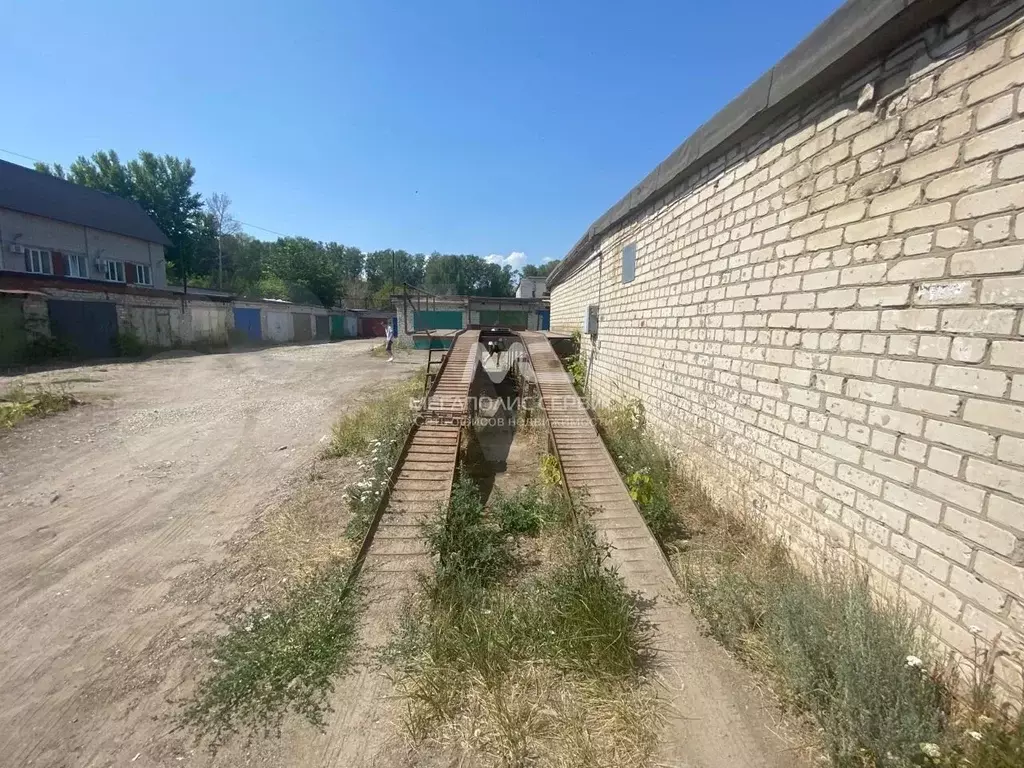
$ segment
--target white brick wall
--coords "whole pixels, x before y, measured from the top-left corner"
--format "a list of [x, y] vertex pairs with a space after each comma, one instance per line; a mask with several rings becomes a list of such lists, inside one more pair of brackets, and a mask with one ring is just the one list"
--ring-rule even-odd
[[[586, 304], [600, 303], [600, 331], [596, 344], [585, 338], [592, 394], [598, 403], [636, 396], [644, 401], [651, 423], [723, 503], [760, 511], [802, 556], [819, 555], [827, 545], [854, 550], [883, 585], [899, 585], [907, 598], [933, 605], [937, 633], [952, 649], [972, 650], [968, 627], [975, 624], [1013, 648], [1024, 639], [1024, 213], [1024, 118], [1024, 2], [975, 1], [952, 14], [947, 39], [912, 40], [819, 101], [801, 108], [687, 179], [672, 194], [605, 235], [598, 256], [551, 288], [552, 330], [567, 332], [580, 327]], [[858, 85], [872, 79], [882, 97], [868, 111], [856, 111]], [[637, 243], [636, 280], [621, 283], [621, 248]], [[1019, 685], [1019, 668], [1005, 659], [999, 671], [1008, 684]]]

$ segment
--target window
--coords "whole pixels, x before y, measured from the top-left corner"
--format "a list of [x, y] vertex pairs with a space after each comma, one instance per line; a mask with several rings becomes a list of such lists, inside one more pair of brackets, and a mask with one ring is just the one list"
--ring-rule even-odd
[[623, 248], [622, 257], [622, 283], [627, 283], [631, 282], [635, 279], [636, 259], [636, 244], [632, 243]]
[[135, 282], [142, 285], [152, 285], [151, 266], [140, 264], [135, 264], [135, 270], [136, 278]]
[[110, 260], [105, 262], [105, 279], [114, 282], [125, 283], [125, 275], [124, 262]]
[[89, 277], [88, 258], [83, 254], [73, 254], [69, 253], [65, 255], [67, 267], [66, 270], [67, 276], [77, 278], [87, 279]]
[[26, 248], [25, 252], [26, 268], [28, 272], [39, 274], [53, 274], [51, 252], [48, 250], [44, 250], [32, 248]]

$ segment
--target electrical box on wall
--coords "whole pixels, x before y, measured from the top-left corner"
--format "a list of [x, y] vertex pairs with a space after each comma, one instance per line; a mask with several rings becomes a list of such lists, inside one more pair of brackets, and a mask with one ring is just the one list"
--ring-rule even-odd
[[599, 305], [588, 305], [583, 320], [583, 325], [582, 332], [592, 336], [596, 336], [598, 331], [599, 317]]

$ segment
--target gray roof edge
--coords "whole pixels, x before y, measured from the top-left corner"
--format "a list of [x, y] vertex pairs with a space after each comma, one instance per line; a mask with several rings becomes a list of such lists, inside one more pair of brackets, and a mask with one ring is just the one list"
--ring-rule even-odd
[[635, 187], [593, 223], [562, 261], [548, 276], [548, 287], [552, 288], [573, 273], [580, 262], [602, 236], [633, 214], [654, 202], [700, 168], [710, 163], [812, 94], [838, 83], [872, 60], [884, 54], [965, 0], [848, 0], [768, 71], [701, 126]]

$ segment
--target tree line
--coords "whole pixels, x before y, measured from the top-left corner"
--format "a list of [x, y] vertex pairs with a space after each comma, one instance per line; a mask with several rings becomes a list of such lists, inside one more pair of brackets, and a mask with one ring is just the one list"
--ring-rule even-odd
[[[296, 236], [265, 240], [246, 234], [231, 212], [231, 201], [227, 195], [215, 193], [205, 198], [193, 189], [195, 169], [190, 160], [142, 151], [136, 158], [124, 163], [113, 149], [79, 157], [66, 168], [59, 164], [35, 163], [35, 170], [136, 201], [150, 215], [173, 244], [165, 252], [169, 280], [190, 287], [217, 288], [250, 298], [275, 298], [327, 306], [390, 307], [390, 296], [405, 283], [438, 295], [474, 295], [504, 297], [514, 295], [518, 275], [509, 265], [499, 266], [473, 254], [412, 253], [390, 249], [365, 252], [357, 247]], [[529, 264], [521, 271], [523, 275], [546, 274], [557, 261], [537, 267]]]

